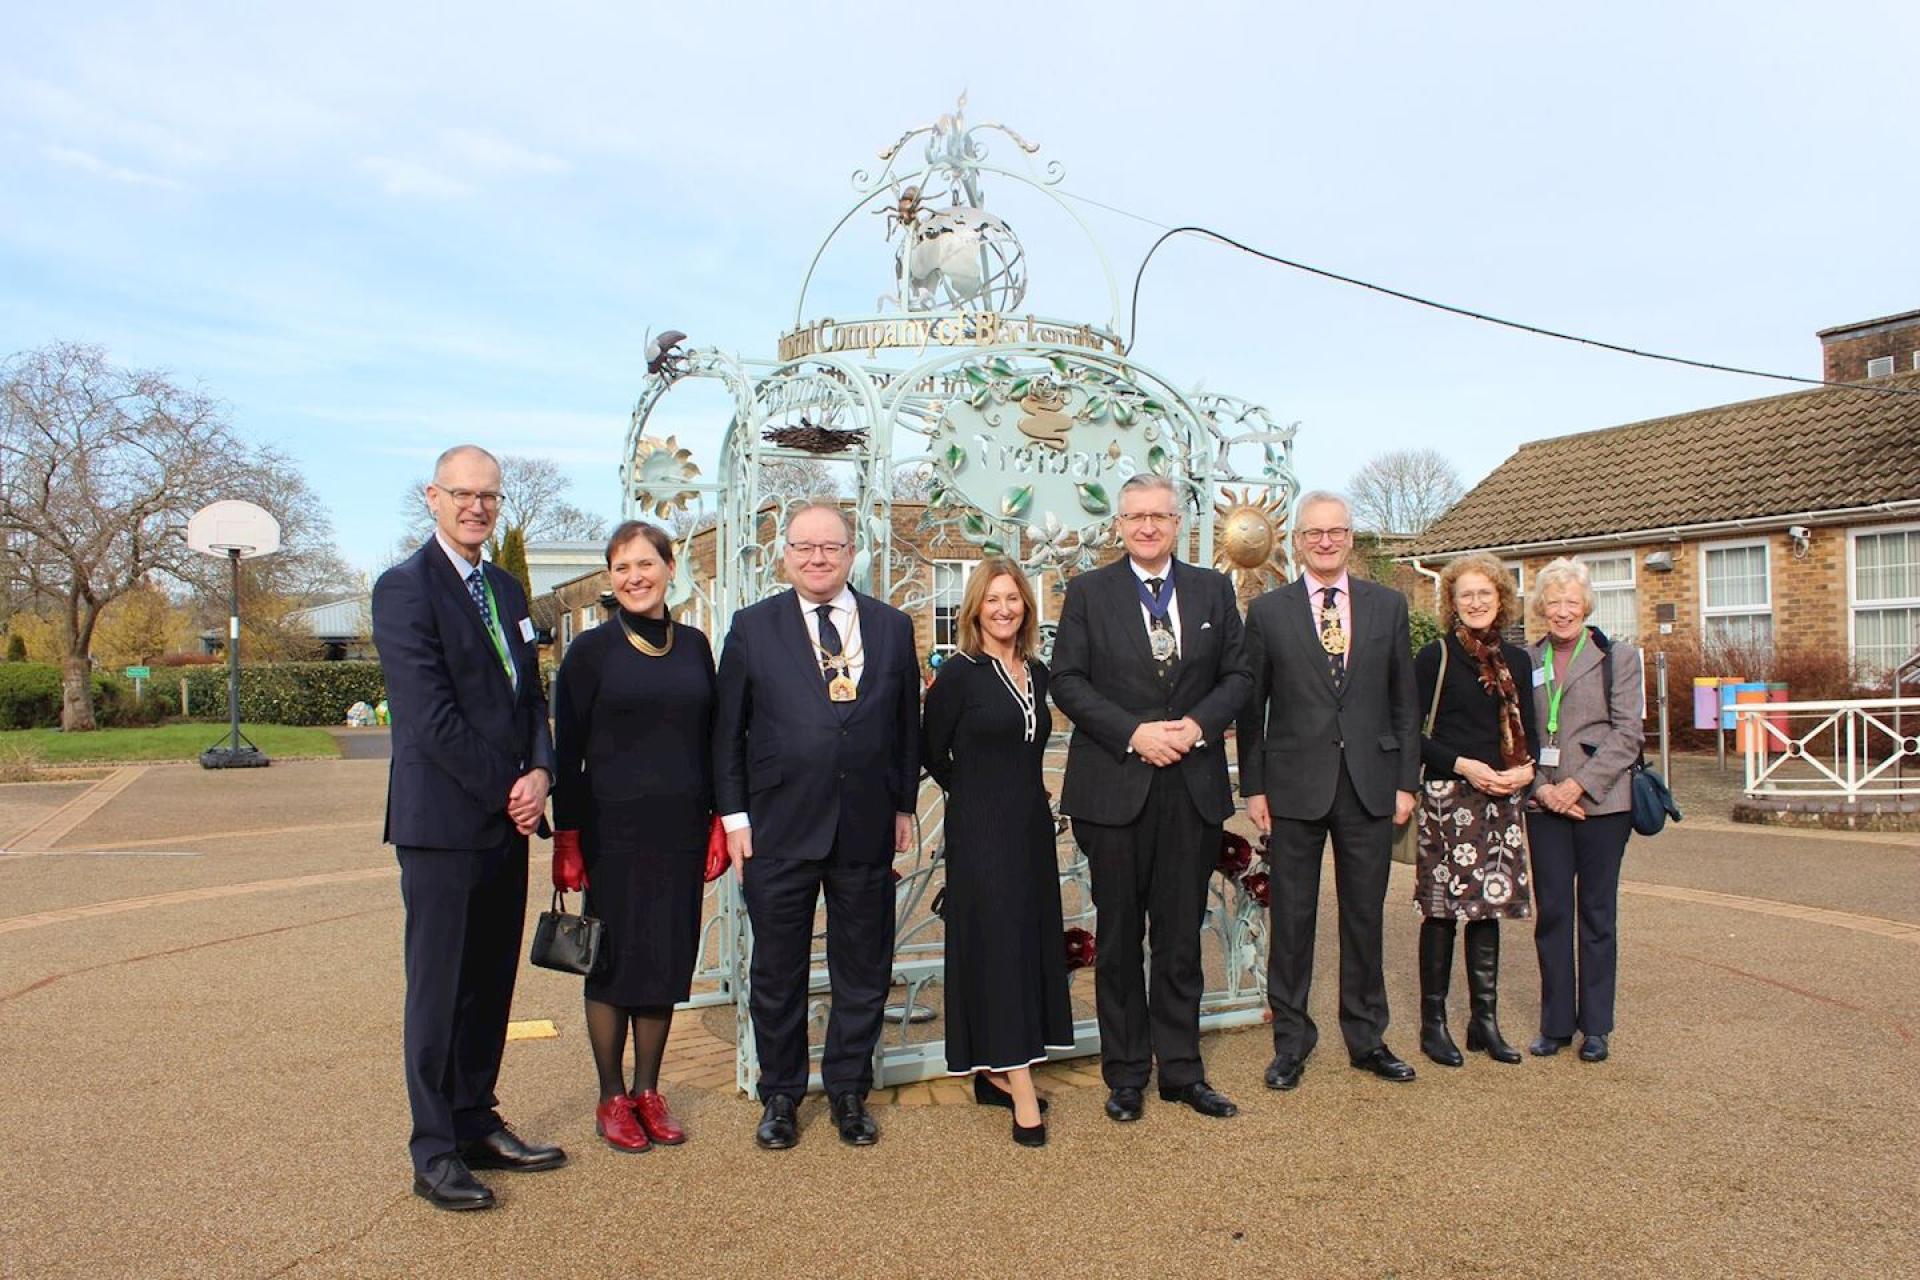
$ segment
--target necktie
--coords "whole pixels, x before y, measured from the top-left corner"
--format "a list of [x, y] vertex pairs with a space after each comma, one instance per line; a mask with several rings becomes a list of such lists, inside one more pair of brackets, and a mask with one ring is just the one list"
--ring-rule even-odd
[[[1172, 627], [1169, 615], [1154, 616], [1150, 615], [1150, 632], [1164, 632], [1172, 639]], [[1167, 645], [1164, 650], [1168, 656], [1164, 658], [1156, 657], [1156, 667], [1159, 675], [1164, 678], [1169, 674], [1175, 655], [1173, 645]], [[1158, 600], [1165, 581], [1162, 577], [1146, 578], [1146, 586]], [[1156, 653], [1162, 650], [1156, 645]]]
[[[820, 648], [826, 656], [839, 656], [842, 652], [842, 640], [831, 617], [831, 605], [821, 605], [816, 608]], [[823, 661], [821, 667], [823, 679], [829, 683], [840, 674], [840, 668]]]
[[472, 569], [466, 580], [470, 594], [478, 609], [484, 624], [491, 633], [494, 624], [491, 610], [484, 584], [482, 567], [477, 566]]
[[1328, 657], [1330, 673], [1337, 691], [1344, 686], [1347, 640], [1337, 607], [1339, 592], [1338, 587], [1325, 587], [1323, 591], [1323, 600], [1320, 616], [1320, 637]]

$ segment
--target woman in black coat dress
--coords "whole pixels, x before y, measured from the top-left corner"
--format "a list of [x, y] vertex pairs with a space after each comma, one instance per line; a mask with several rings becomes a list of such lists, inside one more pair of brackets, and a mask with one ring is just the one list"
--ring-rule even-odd
[[1525, 650], [1504, 640], [1500, 629], [1518, 617], [1517, 593], [1506, 569], [1490, 556], [1473, 555], [1448, 563], [1440, 582], [1442, 635], [1415, 655], [1415, 673], [1425, 724], [1421, 741], [1424, 776], [1419, 808], [1415, 900], [1423, 917], [1419, 947], [1423, 1053], [1448, 1067], [1464, 1062], [1447, 1029], [1446, 1006], [1457, 921], [1466, 920], [1465, 953], [1471, 1012], [1466, 1047], [1509, 1065], [1522, 1058], [1504, 1039], [1496, 1022], [1500, 918], [1529, 918], [1531, 901], [1523, 804], [1534, 777], [1534, 709], [1531, 659]]
[[[577, 637], [567, 650], [556, 682], [554, 883], [559, 888], [586, 888], [585, 913], [604, 922], [603, 958], [585, 981], [586, 1021], [601, 1087], [596, 1129], [616, 1150], [635, 1152], [686, 1140], [658, 1090], [658, 1076], [675, 1004], [689, 996], [699, 934], [705, 852], [712, 815], [710, 728], [714, 689], [714, 660], [705, 634], [669, 618], [664, 602], [674, 567], [671, 539], [656, 526], [630, 520], [616, 528], [605, 553], [618, 609], [615, 617]], [[622, 1077], [629, 1029], [636, 1052], [632, 1087]]]
[[945, 792], [946, 1053], [951, 1074], [973, 1074], [976, 1102], [1012, 1108], [1014, 1141], [1031, 1147], [1045, 1144], [1046, 1130], [1029, 1068], [1052, 1048], [1071, 1048], [1073, 1041], [1053, 819], [1042, 781], [1042, 762], [1053, 722], [1046, 701], [1047, 669], [1032, 656], [1037, 633], [1034, 599], [1024, 573], [1007, 558], [984, 559], [967, 584], [959, 612], [959, 650], [942, 666], [925, 702], [923, 762]]

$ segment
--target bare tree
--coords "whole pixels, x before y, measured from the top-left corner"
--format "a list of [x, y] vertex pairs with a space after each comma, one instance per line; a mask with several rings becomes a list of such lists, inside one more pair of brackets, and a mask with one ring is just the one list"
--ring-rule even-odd
[[1460, 498], [1464, 490], [1456, 470], [1444, 455], [1433, 449], [1395, 450], [1378, 455], [1355, 472], [1348, 487], [1353, 517], [1360, 526], [1383, 535], [1421, 533]]
[[[581, 509], [564, 500], [572, 482], [553, 460], [519, 455], [500, 456], [502, 504], [496, 542], [517, 527], [528, 540], [592, 540], [606, 536], [608, 525], [604, 518]], [[423, 498], [428, 478], [411, 481], [401, 498], [400, 511], [403, 523], [402, 544], [407, 555], [430, 535], [434, 523]]]
[[[187, 583], [205, 582], [213, 562], [187, 548], [184, 528], [193, 511], [218, 498], [266, 500], [289, 536], [289, 558], [269, 571], [295, 575], [336, 562], [325, 517], [280, 455], [250, 446], [237, 437], [210, 396], [178, 386], [162, 373], [119, 368], [97, 346], [59, 343], [12, 357], [0, 366], [0, 569], [14, 586], [52, 606], [64, 639], [62, 726], [70, 731], [94, 728], [88, 657], [102, 609], [156, 573]], [[303, 559], [302, 546], [312, 548], [319, 560]]]

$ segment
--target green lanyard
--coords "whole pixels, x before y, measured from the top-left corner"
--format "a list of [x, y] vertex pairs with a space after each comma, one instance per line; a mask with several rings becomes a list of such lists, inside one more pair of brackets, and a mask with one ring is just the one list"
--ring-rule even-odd
[[517, 674], [507, 648], [501, 624], [501, 617], [493, 588], [481, 570], [482, 584], [488, 601], [489, 615], [488, 636], [511, 685], [517, 688]]
[[[1557, 735], [1560, 704], [1565, 692], [1565, 683], [1561, 682], [1557, 687], [1553, 678], [1554, 664], [1553, 647], [1549, 638], [1544, 655], [1545, 661], [1544, 677], [1548, 693], [1548, 707], [1547, 732], [1550, 738]], [[1568, 660], [1569, 671], [1584, 648], [1590, 631], [1583, 627], [1581, 634]]]

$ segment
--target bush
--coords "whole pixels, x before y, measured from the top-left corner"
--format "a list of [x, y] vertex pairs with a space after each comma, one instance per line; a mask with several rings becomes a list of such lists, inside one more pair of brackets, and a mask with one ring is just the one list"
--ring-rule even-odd
[[1781, 645], [1741, 649], [1722, 646], [1706, 653], [1696, 640], [1653, 637], [1648, 645], [1647, 688], [1650, 734], [1657, 715], [1653, 652], [1667, 653], [1669, 715], [1674, 746], [1709, 751], [1716, 741], [1713, 730], [1692, 730], [1694, 677], [1738, 675], [1749, 681], [1784, 681], [1788, 686], [1788, 696], [1795, 701], [1836, 700], [1885, 696], [1883, 689], [1858, 681], [1845, 652], [1828, 648]]
[[1437, 615], [1421, 608], [1411, 607], [1409, 611], [1409, 621], [1411, 646], [1415, 654], [1442, 634], [1441, 624]]
[[[357, 701], [375, 704], [385, 695], [385, 683], [379, 662], [366, 661], [284, 663], [242, 666], [240, 689], [240, 710], [243, 721], [291, 725], [334, 725], [344, 723], [348, 708]], [[177, 704], [178, 680], [184, 679], [188, 689], [188, 714], [191, 718], [224, 719], [227, 715], [227, 671], [225, 666], [180, 668], [170, 672], [169, 689], [161, 692]]]
[[[10, 662], [0, 665], [0, 729], [59, 728], [63, 701], [61, 667], [47, 663]], [[96, 722], [103, 727], [124, 727], [156, 723], [167, 713], [167, 704], [157, 690], [149, 689], [145, 701], [136, 701], [130, 680], [96, 671], [91, 679]]]

